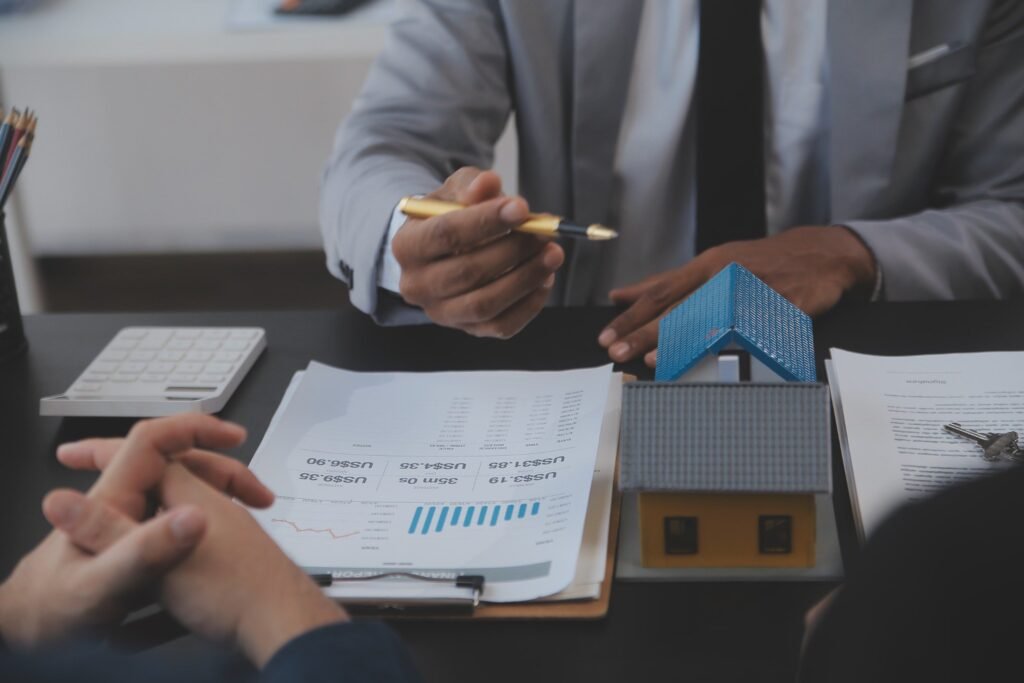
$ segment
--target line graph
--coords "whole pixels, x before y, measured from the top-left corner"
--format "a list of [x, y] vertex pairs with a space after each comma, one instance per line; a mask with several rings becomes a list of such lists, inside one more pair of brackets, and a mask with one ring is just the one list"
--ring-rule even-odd
[[355, 531], [347, 533], [339, 533], [330, 528], [313, 528], [301, 527], [295, 522], [291, 520], [279, 518], [272, 518], [270, 522], [279, 523], [291, 527], [297, 533], [301, 534], [305, 533], [324, 534], [328, 534], [332, 540], [337, 540], [352, 537], [358, 535], [360, 531]]

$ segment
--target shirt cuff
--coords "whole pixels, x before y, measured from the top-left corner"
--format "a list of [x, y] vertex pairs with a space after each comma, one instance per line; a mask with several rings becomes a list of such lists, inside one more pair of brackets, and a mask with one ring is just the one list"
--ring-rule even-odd
[[377, 279], [378, 286], [396, 294], [400, 294], [401, 267], [395, 258], [391, 246], [394, 238], [398, 231], [405, 223], [406, 217], [399, 209], [397, 204], [392, 213], [387, 234], [382, 244], [381, 251], [378, 258]]
[[883, 270], [881, 265], [876, 258], [875, 261], [875, 280], [872, 291], [868, 301], [874, 303], [882, 300], [884, 284]]
[[874, 249], [858, 230], [849, 225], [836, 223], [834, 227], [840, 227], [844, 228], [857, 237], [867, 250], [871, 253], [875, 266], [875, 276], [871, 291], [869, 295], [868, 301], [874, 303], [882, 300], [884, 291], [884, 278], [882, 265]]

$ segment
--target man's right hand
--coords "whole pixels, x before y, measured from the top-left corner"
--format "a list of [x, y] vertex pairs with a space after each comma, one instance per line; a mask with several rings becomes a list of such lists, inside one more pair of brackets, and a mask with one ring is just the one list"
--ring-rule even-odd
[[402, 270], [400, 292], [406, 302], [420, 307], [436, 323], [483, 337], [509, 338], [520, 331], [543, 308], [554, 280], [554, 275], [566, 257], [559, 244], [511, 230], [526, 220], [529, 209], [522, 197], [507, 197], [501, 194], [501, 179], [496, 173], [465, 166], [451, 175], [441, 188], [427, 196], [466, 205], [465, 209], [423, 220], [410, 218], [396, 234], [390, 247]]

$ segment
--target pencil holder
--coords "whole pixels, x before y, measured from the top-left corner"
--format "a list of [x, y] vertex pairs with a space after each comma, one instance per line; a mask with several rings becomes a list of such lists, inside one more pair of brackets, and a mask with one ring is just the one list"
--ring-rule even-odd
[[22, 352], [27, 346], [17, 294], [6, 231], [5, 217], [4, 213], [0, 211], [0, 363]]

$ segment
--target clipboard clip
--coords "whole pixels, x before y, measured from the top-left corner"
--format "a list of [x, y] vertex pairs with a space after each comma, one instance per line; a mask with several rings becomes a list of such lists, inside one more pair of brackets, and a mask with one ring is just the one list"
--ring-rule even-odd
[[328, 587], [336, 583], [367, 581], [385, 578], [406, 578], [436, 583], [453, 583], [454, 587], [470, 590], [472, 597], [472, 605], [475, 609], [479, 604], [486, 578], [482, 575], [460, 574], [454, 579], [426, 576], [410, 572], [383, 572], [365, 576], [343, 577], [337, 577], [330, 573], [313, 573], [308, 575], [319, 587]]
[[473, 608], [479, 606], [480, 597], [484, 588], [485, 578], [483, 575], [460, 575], [455, 580], [456, 587], [461, 588], [466, 588], [472, 591], [473, 599]]

